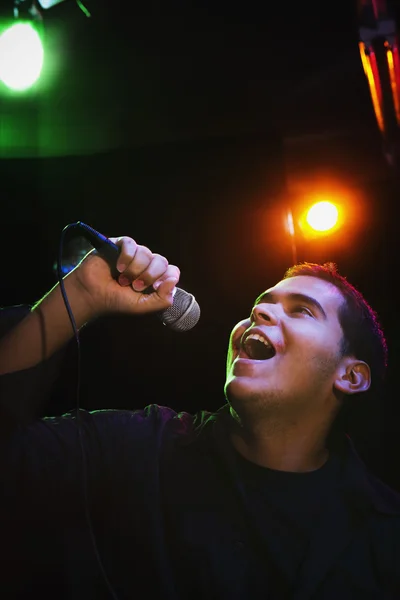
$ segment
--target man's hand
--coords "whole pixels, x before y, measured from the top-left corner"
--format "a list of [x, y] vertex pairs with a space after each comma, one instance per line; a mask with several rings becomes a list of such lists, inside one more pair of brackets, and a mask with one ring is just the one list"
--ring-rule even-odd
[[[158, 254], [153, 254], [148, 248], [138, 245], [131, 237], [111, 238], [121, 249], [117, 264], [120, 274], [117, 281], [112, 277], [110, 268], [106, 261], [94, 252], [89, 253], [78, 266], [64, 278], [65, 289], [78, 329], [96, 317], [109, 313], [143, 314], [163, 310], [172, 305], [174, 289], [179, 280], [180, 273], [178, 267], [168, 264], [167, 260]], [[72, 337], [73, 331], [61, 292], [60, 287], [57, 283], [35, 306], [28, 316], [0, 340], [0, 375], [30, 368], [51, 356]]]
[[117, 264], [117, 268], [120, 274], [117, 280], [112, 277], [109, 265], [95, 252], [89, 253], [70, 275], [87, 298], [94, 316], [110, 313], [119, 313], [142, 314], [163, 310], [172, 305], [174, 290], [179, 280], [180, 274], [178, 267], [169, 264], [166, 258], [150, 251], [147, 247], [139, 245], [131, 238], [123, 236], [118, 238], [109, 238], [121, 249]]

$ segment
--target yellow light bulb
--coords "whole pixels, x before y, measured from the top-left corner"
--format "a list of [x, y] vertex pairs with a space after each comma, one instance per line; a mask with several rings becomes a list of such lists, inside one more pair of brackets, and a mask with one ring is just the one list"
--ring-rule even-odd
[[313, 205], [308, 211], [306, 219], [309, 226], [316, 231], [321, 232], [326, 232], [333, 228], [337, 224], [339, 215], [337, 207], [329, 201], [322, 201]]

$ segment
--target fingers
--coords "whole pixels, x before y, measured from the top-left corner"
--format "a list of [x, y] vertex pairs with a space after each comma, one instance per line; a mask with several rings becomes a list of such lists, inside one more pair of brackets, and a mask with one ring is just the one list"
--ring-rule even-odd
[[121, 284], [132, 284], [132, 287], [137, 291], [142, 291], [147, 287], [158, 277], [165, 271], [167, 262], [157, 261], [150, 250], [146, 247], [137, 245], [134, 257], [127, 265], [123, 263], [118, 265], [118, 269], [121, 273], [119, 280]]
[[119, 283], [124, 286], [131, 285], [135, 291], [140, 292], [151, 286], [156, 290], [159, 296], [169, 301], [171, 294], [173, 294], [175, 287], [179, 280], [180, 274], [178, 267], [169, 264], [166, 258], [161, 255], [156, 253], [152, 253], [150, 249], [145, 246], [138, 245], [132, 238], [124, 237], [118, 238], [109, 238], [121, 248], [120, 254], [117, 263], [117, 270], [121, 273], [118, 279]]
[[172, 303], [177, 284], [180, 276], [180, 272], [178, 268], [174, 265], [168, 265], [167, 269], [162, 276], [155, 281], [152, 285], [158, 296], [169, 303]]
[[120, 252], [117, 263], [117, 270], [122, 273], [124, 271], [134, 258], [138, 247], [137, 243], [133, 239], [126, 236], [115, 238], [108, 238], [113, 242], [120, 248]]

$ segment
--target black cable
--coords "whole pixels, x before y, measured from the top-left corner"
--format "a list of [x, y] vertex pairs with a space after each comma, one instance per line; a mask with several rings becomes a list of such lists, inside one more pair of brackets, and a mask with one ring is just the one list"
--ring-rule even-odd
[[63, 278], [62, 267], [62, 262], [65, 234], [72, 228], [76, 228], [78, 224], [75, 223], [65, 226], [61, 233], [57, 263], [57, 270], [58, 280], [66, 309], [74, 332], [74, 336], [77, 344], [77, 373], [76, 396], [77, 424], [78, 437], [80, 444], [82, 463], [82, 483], [84, 499], [85, 514], [94, 552], [104, 580], [109, 591], [114, 600], [119, 600], [109, 580], [100, 556], [96, 541], [91, 517], [89, 508], [88, 493], [88, 482], [86, 457], [82, 432], [80, 412], [80, 394], [81, 372], [81, 354], [79, 332], [68, 299]]

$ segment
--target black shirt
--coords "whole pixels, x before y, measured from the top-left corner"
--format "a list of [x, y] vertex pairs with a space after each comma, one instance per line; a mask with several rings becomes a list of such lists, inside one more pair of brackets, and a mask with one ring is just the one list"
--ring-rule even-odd
[[295, 583], [297, 574], [306, 554], [309, 542], [323, 510], [326, 499], [336, 496], [337, 502], [340, 502], [339, 489], [341, 467], [340, 462], [335, 455], [331, 455], [325, 464], [320, 468], [311, 472], [301, 473], [284, 472], [259, 466], [243, 458], [240, 454], [235, 453], [241, 479], [245, 487], [248, 508], [256, 515], [257, 528], [268, 558], [270, 576], [273, 576], [282, 593], [284, 588], [287, 594]]
[[[104, 599], [111, 597], [96, 559], [86, 517], [85, 490], [98, 551], [110, 582], [120, 600], [135, 598], [257, 600], [290, 598], [294, 600], [376, 600], [400, 598], [400, 501], [398, 495], [370, 476], [347, 439], [343, 439], [330, 460], [316, 472], [300, 475], [278, 473], [247, 463], [233, 450], [229, 435], [230, 414], [227, 405], [215, 414], [201, 412], [194, 416], [155, 404], [139, 411], [80, 411], [80, 426], [75, 413], [16, 426], [3, 438], [0, 459], [1, 592], [4, 598]], [[24, 373], [9, 377], [4, 389], [12, 389], [11, 380], [23, 377]], [[84, 479], [80, 439], [84, 448], [86, 475]]]

